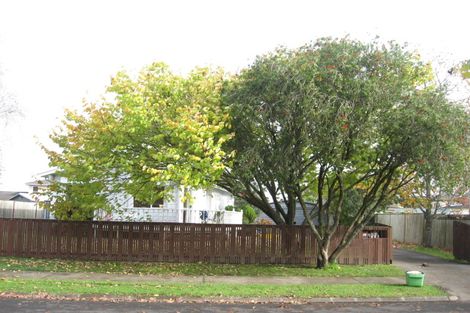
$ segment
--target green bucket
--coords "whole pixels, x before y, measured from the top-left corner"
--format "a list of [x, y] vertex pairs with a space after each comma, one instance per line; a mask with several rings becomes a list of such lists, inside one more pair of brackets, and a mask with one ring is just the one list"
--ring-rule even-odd
[[408, 286], [417, 287], [423, 287], [424, 283], [424, 278], [425, 274], [423, 272], [417, 271], [409, 271], [407, 272], [406, 273], [406, 282]]

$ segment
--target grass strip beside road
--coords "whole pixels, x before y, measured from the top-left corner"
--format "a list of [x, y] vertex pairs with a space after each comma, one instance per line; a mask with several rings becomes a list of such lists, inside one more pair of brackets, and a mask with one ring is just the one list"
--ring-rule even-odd
[[205, 283], [201, 284], [175, 283], [162, 284], [97, 281], [71, 281], [17, 279], [0, 279], [0, 292], [10, 292], [17, 293], [58, 295], [131, 296], [148, 298], [149, 297], [243, 297], [247, 298], [258, 297], [294, 297], [298, 298], [327, 297], [356, 297], [360, 298], [375, 297], [388, 297], [446, 296], [446, 294], [442, 289], [432, 286], [425, 286], [420, 288], [401, 285], [367, 284], [306, 285], [276, 285], [254, 284], [250, 285]]
[[154, 275], [183, 275], [196, 276], [200, 275], [215, 276], [219, 275], [228, 276], [285, 276], [322, 277], [399, 277], [403, 276], [403, 271], [392, 265], [366, 265], [362, 266], [346, 265], [333, 265], [325, 269], [316, 269], [310, 266], [268, 265], [215, 264], [199, 263], [159, 263], [95, 261], [76, 261], [68, 260], [0, 257], [0, 270], [7, 271], [30, 271], [53, 272], [75, 272], [98, 273]]

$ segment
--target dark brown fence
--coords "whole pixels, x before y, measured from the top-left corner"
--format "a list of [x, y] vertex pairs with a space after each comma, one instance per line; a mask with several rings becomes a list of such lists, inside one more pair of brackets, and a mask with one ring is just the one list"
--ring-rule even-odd
[[456, 258], [462, 260], [470, 261], [470, 224], [468, 223], [458, 221], [454, 221], [453, 232], [453, 253]]
[[[315, 264], [317, 252], [316, 243], [310, 229], [306, 226], [240, 225], [156, 223], [134, 222], [68, 222], [49, 220], [0, 219], [0, 255], [5, 256], [99, 260], [181, 262], [204, 262], [242, 264], [249, 263], [272, 264]], [[373, 264], [382, 263], [387, 264], [391, 262], [391, 228], [387, 226], [368, 227], [354, 239], [352, 243], [340, 256], [339, 262], [343, 264]], [[334, 238], [333, 247], [337, 244]]]

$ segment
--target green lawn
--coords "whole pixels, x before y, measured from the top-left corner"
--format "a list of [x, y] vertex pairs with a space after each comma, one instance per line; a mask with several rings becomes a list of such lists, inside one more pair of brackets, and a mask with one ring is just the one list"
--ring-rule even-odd
[[148, 263], [126, 262], [90, 261], [52, 260], [27, 258], [18, 258], [0, 257], [0, 270], [17, 271], [73, 272], [117, 273], [120, 274], [134, 274], [183, 275], [203, 275], [214, 276], [218, 275], [235, 276], [293, 276], [316, 277], [396, 277], [403, 276], [403, 271], [392, 265], [376, 265], [356, 266], [350, 265], [346, 266], [340, 265], [334, 265], [326, 269], [321, 270], [306, 266], [259, 265], [241, 265], [219, 264], [195, 263]]
[[454, 261], [455, 259], [454, 255], [450, 252], [437, 248], [429, 248], [421, 246], [416, 246], [411, 250], [421, 253], [441, 258], [447, 260], [449, 260]]
[[181, 296], [190, 297], [295, 297], [299, 298], [322, 297], [400, 297], [423, 296], [442, 296], [446, 295], [445, 291], [433, 286], [426, 286], [419, 288], [402, 285], [365, 284], [305, 285], [275, 285], [253, 284], [248, 285], [230, 284], [205, 284], [171, 283], [165, 284], [98, 281], [72, 281], [13, 279], [0, 279], [0, 292], [29, 293], [45, 293], [49, 295], [99, 295], [122, 296], [151, 297], [177, 297]]
[[452, 261], [456, 261], [456, 260], [452, 252], [447, 251], [439, 248], [429, 248], [422, 246], [414, 244], [404, 243], [398, 243], [398, 246], [403, 249], [414, 251], [420, 253], [429, 255], [441, 258], [447, 260]]
[[414, 251], [420, 253], [429, 255], [437, 257], [446, 260], [458, 263], [469, 264], [467, 261], [458, 259], [455, 258], [452, 252], [451, 252], [437, 248], [429, 248], [417, 245], [411, 244], [400, 244], [400, 247], [404, 249]]

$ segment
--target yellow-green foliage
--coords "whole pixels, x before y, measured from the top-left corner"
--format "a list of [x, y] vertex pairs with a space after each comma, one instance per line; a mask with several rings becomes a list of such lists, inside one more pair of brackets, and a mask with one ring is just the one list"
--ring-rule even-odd
[[60, 148], [60, 152], [46, 149], [51, 165], [58, 168], [60, 176], [67, 178], [67, 184], [55, 184], [53, 192], [55, 197], [51, 209], [56, 216], [67, 219], [86, 219], [98, 204], [102, 208], [113, 209], [105, 206], [107, 195], [117, 191], [126, 191], [142, 201], [153, 202], [158, 198], [166, 197], [169, 189], [159, 188], [170, 182], [189, 187], [199, 188], [211, 186], [225, 168], [229, 154], [221, 146], [232, 136], [228, 130], [229, 116], [220, 104], [223, 81], [223, 71], [197, 68], [184, 77], [173, 74], [165, 64], [155, 63], [142, 70], [135, 80], [122, 71], [113, 78], [101, 103], [85, 103], [82, 113], [67, 111], [61, 127], [50, 136]]

